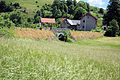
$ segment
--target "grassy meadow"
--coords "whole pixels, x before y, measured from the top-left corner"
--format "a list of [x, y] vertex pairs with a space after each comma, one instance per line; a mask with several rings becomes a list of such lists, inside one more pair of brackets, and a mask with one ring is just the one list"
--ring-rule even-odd
[[42, 40], [38, 41], [29, 39], [15, 38], [10, 39], [1, 37], [0, 40], [0, 80], [120, 80], [120, 37], [113, 38], [109, 38], [105, 37], [96, 39], [86, 40], [80, 40], [76, 42], [72, 43], [67, 43], [59, 41], [54, 40], [50, 41], [46, 40]]
[[[6, 0], [7, 1], [15, 3], [16, 1], [16, 3], [20, 3], [20, 6], [25, 8], [30, 11], [30, 10], [33, 11], [36, 9], [36, 10], [40, 10], [41, 7], [45, 4], [53, 4], [51, 3], [55, 0]], [[37, 1], [38, 3], [35, 2]], [[1, 1], [2, 0], [0, 0], [0, 1]], [[37, 7], [38, 6], [40, 7]]]

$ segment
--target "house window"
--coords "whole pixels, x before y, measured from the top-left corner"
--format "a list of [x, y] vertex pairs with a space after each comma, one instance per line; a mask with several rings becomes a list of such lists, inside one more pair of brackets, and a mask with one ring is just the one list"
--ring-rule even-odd
[[84, 29], [84, 26], [83, 27]]
[[82, 21], [85, 22], [85, 20]]

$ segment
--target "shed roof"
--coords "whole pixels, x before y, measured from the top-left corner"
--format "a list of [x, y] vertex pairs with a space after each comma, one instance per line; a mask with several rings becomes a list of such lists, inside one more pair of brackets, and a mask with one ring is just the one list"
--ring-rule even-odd
[[51, 23], [55, 23], [55, 18], [41, 18], [41, 22]]
[[68, 23], [71, 25], [76, 25], [80, 24], [81, 21], [79, 20], [73, 20], [67, 19]]

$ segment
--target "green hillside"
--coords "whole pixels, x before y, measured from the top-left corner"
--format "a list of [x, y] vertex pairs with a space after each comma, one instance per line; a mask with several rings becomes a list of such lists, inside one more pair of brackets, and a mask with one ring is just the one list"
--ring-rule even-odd
[[[7, 1], [14, 3], [16, 2], [21, 4], [20, 5], [21, 7], [25, 7], [27, 9], [38, 9], [44, 5], [45, 4], [53, 4], [51, 3], [55, 0], [6, 0]], [[35, 2], [37, 1], [38, 3]], [[0, 0], [0, 1], [1, 1], [2, 0]], [[37, 7], [38, 6], [40, 7]]]

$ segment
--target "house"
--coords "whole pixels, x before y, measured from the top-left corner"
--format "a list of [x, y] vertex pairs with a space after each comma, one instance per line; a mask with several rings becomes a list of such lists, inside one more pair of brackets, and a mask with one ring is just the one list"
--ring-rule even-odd
[[97, 26], [97, 18], [93, 16], [89, 13], [86, 14], [79, 19], [81, 20], [74, 20], [64, 19], [61, 25], [61, 27], [70, 28], [71, 30], [71, 28], [76, 30], [83, 31], [91, 31], [91, 30], [96, 28]]
[[49, 23], [55, 23], [55, 18], [41, 18], [39, 25], [39, 26], [43, 25], [43, 27], [45, 22], [48, 26], [49, 27], [50, 27]]
[[63, 18], [62, 20], [63, 22], [61, 25], [62, 28], [65, 28], [63, 27], [68, 28], [72, 30], [77, 30], [77, 26], [80, 25], [80, 20], [72, 20]]

